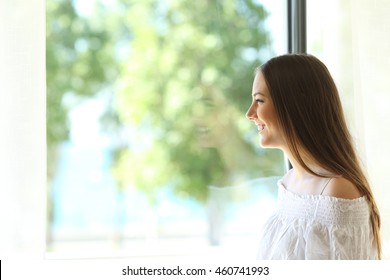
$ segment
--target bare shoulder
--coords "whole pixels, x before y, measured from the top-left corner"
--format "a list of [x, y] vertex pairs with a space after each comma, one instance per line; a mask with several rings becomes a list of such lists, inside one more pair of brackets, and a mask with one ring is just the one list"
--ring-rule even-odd
[[353, 199], [358, 198], [362, 196], [361, 194], [355, 185], [350, 181], [340, 176], [341, 177], [336, 177], [332, 178], [326, 187], [323, 193], [323, 195], [347, 199]]

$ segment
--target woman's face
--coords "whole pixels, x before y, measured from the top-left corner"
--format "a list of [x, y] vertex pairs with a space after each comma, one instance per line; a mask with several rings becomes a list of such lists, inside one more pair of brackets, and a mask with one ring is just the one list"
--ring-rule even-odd
[[224, 97], [215, 93], [207, 93], [194, 103], [193, 112], [194, 122], [197, 129], [198, 142], [202, 148], [217, 148], [221, 146], [232, 131], [231, 123], [233, 123], [229, 114], [230, 110], [230, 105]]
[[261, 147], [266, 148], [277, 148], [284, 149], [286, 146], [283, 139], [281, 130], [280, 126], [278, 122], [276, 112], [268, 88], [266, 84], [265, 79], [260, 70], [256, 75], [253, 83], [252, 92], [252, 103], [246, 114], [247, 118], [255, 123], [258, 129], [259, 134], [260, 138], [259, 142]]

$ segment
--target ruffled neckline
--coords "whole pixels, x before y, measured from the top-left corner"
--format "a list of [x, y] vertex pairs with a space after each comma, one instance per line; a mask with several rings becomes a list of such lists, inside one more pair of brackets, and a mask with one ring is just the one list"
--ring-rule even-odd
[[285, 195], [295, 199], [311, 200], [313, 201], [322, 200], [332, 202], [349, 203], [356, 204], [354, 203], [366, 202], [366, 196], [364, 196], [352, 199], [348, 199], [329, 196], [318, 194], [298, 194], [287, 190], [283, 183], [282, 179], [281, 179], [277, 181], [278, 188], [279, 186], [279, 191]]

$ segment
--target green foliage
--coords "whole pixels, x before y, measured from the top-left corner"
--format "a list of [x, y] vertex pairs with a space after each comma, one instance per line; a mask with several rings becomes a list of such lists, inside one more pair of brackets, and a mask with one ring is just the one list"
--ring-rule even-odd
[[266, 48], [267, 34], [262, 24], [266, 16], [264, 9], [253, 1], [210, 1], [206, 0], [192, 1], [150, 1], [132, 1], [126, 16], [132, 39], [129, 49], [129, 57], [122, 65], [122, 72], [119, 92], [115, 96], [115, 109], [118, 113], [120, 121], [128, 127], [133, 127], [129, 134], [129, 147], [118, 150], [113, 170], [114, 176], [122, 186], [135, 186], [145, 191], [153, 202], [157, 190], [163, 186], [173, 185], [178, 194], [194, 196], [203, 202], [207, 197], [207, 189], [208, 185], [229, 186], [250, 178], [271, 175], [279, 172], [281, 167], [281, 155], [273, 151], [258, 151], [248, 139], [248, 125], [240, 125], [249, 104], [254, 70], [261, 62], [259, 53]]
[[134, 186], [145, 192], [153, 203], [160, 187], [172, 186], [178, 195], [194, 197], [201, 201], [206, 201], [208, 185], [229, 186], [251, 178], [279, 174], [281, 169], [281, 154], [274, 151], [258, 150], [255, 130], [243, 116], [249, 104], [254, 68], [262, 62], [260, 52], [269, 50], [266, 45], [269, 39], [263, 25], [267, 12], [254, 0], [215, 1], [201, 0], [194, 1], [158, 0], [133, 1], [119, 0], [107, 7], [97, 1], [89, 15], [81, 14], [75, 7], [76, 1], [59, 0], [47, 2], [47, 113], [48, 175], [50, 179], [55, 168], [57, 144], [68, 139], [69, 130], [67, 122], [68, 111], [80, 101], [104, 93], [112, 94], [113, 105], [108, 103], [107, 112], [101, 120], [105, 130], [120, 136], [122, 130], [127, 131], [127, 143], [119, 145], [113, 152], [112, 172], [120, 188]]
[[[68, 110], [78, 102], [84, 99], [96, 96], [104, 90], [108, 90], [115, 85], [114, 80], [119, 72], [118, 59], [115, 55], [116, 39], [123, 34], [122, 19], [112, 11], [107, 10], [101, 5], [97, 4], [89, 17], [78, 14], [74, 1], [62, 0], [46, 2], [46, 52], [47, 86], [47, 136], [48, 158], [48, 177], [51, 178], [55, 169], [56, 155], [56, 145], [69, 138]], [[105, 18], [104, 23], [100, 18]]]

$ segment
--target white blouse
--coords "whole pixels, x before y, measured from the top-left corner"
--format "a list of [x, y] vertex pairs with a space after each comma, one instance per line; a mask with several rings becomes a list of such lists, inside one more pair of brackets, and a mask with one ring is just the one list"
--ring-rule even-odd
[[280, 179], [277, 184], [279, 188], [277, 209], [265, 224], [258, 252], [258, 259], [265, 259], [284, 260], [289, 259], [298, 260], [313, 259], [320, 260], [349, 259], [377, 259], [377, 252], [371, 227], [369, 206], [365, 197], [354, 199], [345, 199], [320, 195], [300, 195], [287, 191]]

